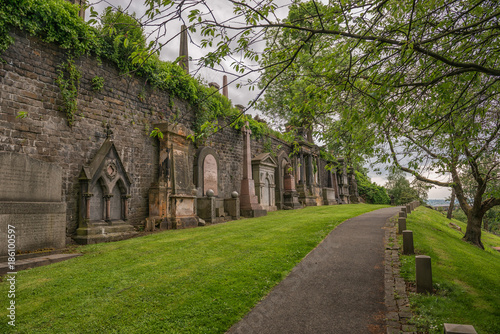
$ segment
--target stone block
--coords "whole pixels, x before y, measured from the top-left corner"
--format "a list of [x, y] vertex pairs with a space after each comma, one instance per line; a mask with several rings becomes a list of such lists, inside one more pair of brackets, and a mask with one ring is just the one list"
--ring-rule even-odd
[[454, 324], [444, 323], [444, 334], [477, 334], [475, 328], [471, 325]]
[[405, 229], [406, 231], [406, 219], [404, 218], [398, 218], [398, 234], [401, 234]]
[[61, 202], [62, 169], [54, 164], [33, 159], [23, 154], [8, 152], [0, 152], [0, 201], [25, 202]]
[[419, 255], [415, 257], [416, 271], [416, 285], [417, 293], [432, 293], [433, 290], [432, 285], [432, 280], [431, 257], [423, 255]]
[[410, 230], [404, 230], [402, 231], [403, 237], [403, 254], [407, 255], [414, 254], [414, 253], [413, 232]]

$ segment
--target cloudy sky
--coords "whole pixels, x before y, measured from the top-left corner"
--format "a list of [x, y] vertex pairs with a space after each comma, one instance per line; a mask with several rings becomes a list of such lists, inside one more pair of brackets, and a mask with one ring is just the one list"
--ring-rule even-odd
[[[229, 85], [229, 97], [232, 101], [234, 105], [239, 104], [246, 106], [257, 96], [257, 89], [254, 91], [249, 91], [247, 87], [237, 88], [236, 84], [240, 83], [243, 84], [247, 82], [247, 79], [256, 79], [256, 74], [251, 75], [243, 80], [237, 80], [236, 76], [231, 74], [231, 61], [222, 62], [222, 68], [217, 71], [206, 68], [200, 68], [197, 64], [196, 60], [207, 53], [207, 49], [203, 49], [199, 47], [202, 37], [198, 34], [189, 34], [189, 55], [192, 60], [190, 63], [190, 73], [194, 76], [199, 76], [207, 82], [215, 82], [222, 86], [222, 81], [223, 73], [219, 70], [223, 70], [228, 76], [229, 81], [236, 80]], [[188, 19], [187, 14], [181, 14], [181, 17], [164, 17], [164, 19], [169, 21], [165, 28], [159, 32], [162, 36], [160, 39], [162, 43], [166, 43], [161, 50], [161, 60], [174, 61], [179, 55], [179, 50], [180, 40], [178, 36], [183, 20], [188, 24]], [[103, 9], [109, 6], [125, 8], [128, 13], [136, 13], [136, 17], [143, 21], [147, 18], [143, 17], [146, 9], [143, 0], [89, 0], [89, 3], [97, 12], [102, 13]], [[210, 6], [213, 15], [220, 19], [226, 19], [234, 16], [232, 7], [229, 1], [221, 0], [206, 0], [205, 2]], [[435, 187], [429, 191], [429, 199], [443, 199], [450, 196], [451, 191], [447, 188]], [[368, 175], [373, 181], [380, 185], [386, 184], [387, 172], [383, 171], [381, 175], [371, 171]], [[280, 7], [277, 11], [277, 16], [281, 18], [286, 16], [287, 10], [285, 4], [289, 1], [283, 0], [279, 0], [275, 2]], [[145, 29], [147, 33], [152, 34], [150, 39], [158, 37], [158, 32], [154, 30], [158, 22], [150, 22], [150, 25]], [[247, 112], [254, 115], [259, 113], [256, 110], [251, 109]], [[88, 20], [90, 16], [90, 10], [86, 11], [86, 19]], [[207, 8], [198, 8], [204, 12]], [[188, 4], [192, 1], [189, 0], [184, 3]], [[384, 166], [379, 166], [382, 171]], [[436, 175], [425, 175], [431, 177]], [[407, 178], [411, 181], [411, 176]]]

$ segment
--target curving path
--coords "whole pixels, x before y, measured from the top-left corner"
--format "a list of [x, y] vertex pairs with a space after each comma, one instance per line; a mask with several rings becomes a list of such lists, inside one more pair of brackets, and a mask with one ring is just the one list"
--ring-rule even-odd
[[273, 333], [301, 333], [337, 333], [342, 334], [385, 333], [384, 274], [384, 227], [386, 220], [400, 212], [400, 207], [392, 207], [378, 210], [347, 220], [336, 228], [292, 270], [290, 274], [280, 283], [253, 309], [239, 322], [230, 329], [227, 333]]

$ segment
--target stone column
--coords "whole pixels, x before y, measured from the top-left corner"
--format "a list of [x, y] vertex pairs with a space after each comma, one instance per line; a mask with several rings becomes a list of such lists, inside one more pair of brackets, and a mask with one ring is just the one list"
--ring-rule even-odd
[[88, 222], [90, 219], [90, 201], [91, 197], [95, 194], [88, 192], [86, 193], [83, 194], [83, 195], [85, 199], [85, 204], [86, 210], [85, 217], [84, 219]]
[[113, 198], [113, 194], [108, 194], [103, 196], [105, 200], [106, 211], [105, 216], [105, 221], [110, 221], [110, 200], [112, 196]]
[[314, 183], [313, 174], [313, 157], [310, 153], [307, 157], [307, 179], [306, 181], [307, 185], [311, 185]]
[[180, 38], [180, 42], [179, 57], [183, 57], [179, 62], [179, 66], [181, 66], [188, 74], [189, 72], [189, 65], [188, 44], [188, 39], [187, 28], [184, 24], [181, 28]]
[[243, 162], [243, 178], [241, 182], [240, 209], [241, 215], [248, 217], [257, 217], [266, 215], [267, 213], [258, 202], [258, 198], [255, 194], [255, 184], [252, 178], [251, 153], [250, 138], [251, 130], [247, 121], [242, 131], [244, 139]]
[[126, 221], [128, 218], [128, 207], [129, 201], [128, 201], [131, 196], [132, 195], [122, 195], [122, 200], [123, 206], [122, 204], [123, 211], [122, 216], [124, 221]]
[[228, 84], [227, 75], [224, 75], [223, 78], [223, 97], [224, 95], [227, 99], [228, 97]]
[[301, 151], [300, 156], [300, 173], [299, 184], [303, 184], [304, 182], [304, 176], [305, 172], [304, 167], [305, 169], [304, 156], [304, 155]]

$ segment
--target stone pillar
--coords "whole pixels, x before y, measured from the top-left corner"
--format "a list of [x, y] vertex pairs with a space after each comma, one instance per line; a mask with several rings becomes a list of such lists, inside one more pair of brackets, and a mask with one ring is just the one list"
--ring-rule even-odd
[[313, 174], [313, 156], [309, 154], [307, 157], [307, 181], [306, 179], [307, 185], [313, 185], [314, 181]]
[[241, 215], [248, 217], [258, 217], [266, 215], [267, 213], [258, 202], [258, 198], [255, 194], [255, 184], [252, 178], [251, 153], [250, 139], [251, 131], [247, 121], [242, 131], [244, 139], [243, 162], [243, 178], [241, 182], [240, 209]]
[[109, 222], [110, 220], [110, 200], [113, 196], [112, 194], [108, 194], [108, 195], [103, 196], [105, 200], [105, 209], [106, 207], [105, 216], [105, 221]]
[[402, 217], [407, 218], [407, 211], [405, 207], [404, 206], [401, 210], [400, 215], [398, 216]]
[[179, 66], [180, 66], [187, 72], [185, 73], [189, 73], [189, 65], [188, 44], [188, 40], [187, 27], [183, 24], [181, 28], [180, 38], [180, 42], [179, 57], [182, 57], [179, 62]]
[[404, 218], [398, 218], [398, 234], [401, 234], [405, 229], [406, 231], [406, 219]]
[[432, 280], [431, 259], [429, 256], [421, 255], [415, 256], [416, 272], [416, 285], [417, 293], [432, 293], [433, 289], [432, 288]]
[[406, 255], [414, 254], [414, 253], [413, 232], [410, 230], [404, 230], [402, 231], [403, 237], [403, 254]]
[[299, 183], [299, 184], [303, 184], [304, 182], [304, 176], [305, 172], [304, 167], [305, 169], [304, 156], [304, 155], [301, 151], [300, 156], [300, 171], [299, 176], [300, 174]]
[[83, 194], [83, 195], [85, 199], [85, 207], [86, 209], [85, 218], [84, 218], [86, 222], [89, 222], [90, 220], [90, 200], [93, 195], [92, 193], [88, 192], [86, 193]]
[[224, 75], [223, 78], [223, 96], [226, 96], [224, 97], [229, 98], [228, 95], [228, 84], [227, 75]]
[[343, 203], [340, 196], [338, 183], [336, 170], [335, 168], [335, 172], [332, 172], [332, 175], [333, 187], [335, 190], [335, 195], [338, 203], [341, 204]]
[[122, 201], [123, 205], [122, 206], [123, 210], [122, 217], [125, 222], [128, 219], [129, 199], [132, 196], [127, 194], [126, 195], [122, 195]]
[[406, 210], [407, 214], [410, 214], [412, 210], [411, 207], [411, 205], [409, 204], [406, 205]]

